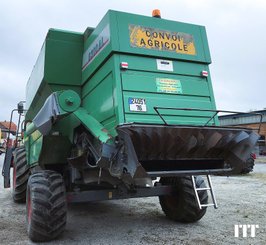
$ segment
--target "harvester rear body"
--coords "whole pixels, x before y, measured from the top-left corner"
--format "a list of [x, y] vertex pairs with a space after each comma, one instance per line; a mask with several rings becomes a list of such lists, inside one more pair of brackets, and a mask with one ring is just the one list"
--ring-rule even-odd
[[[205, 186], [201, 179], [193, 176], [214, 174], [229, 175], [233, 173], [239, 173], [259, 136], [251, 130], [246, 129], [219, 127], [216, 115], [217, 114], [208, 64], [211, 63], [205, 28], [200, 26], [112, 11], [109, 11], [95, 29], [89, 28], [83, 33], [76, 33], [51, 29], [48, 33], [37, 62], [28, 83], [26, 92], [27, 104], [25, 140], [26, 169], [31, 175], [28, 185], [28, 197], [34, 191], [33, 184], [38, 178], [47, 180], [53, 176], [58, 181], [64, 183], [67, 200], [73, 202], [159, 195], [163, 211], [171, 218], [184, 222], [196, 221], [204, 215], [207, 202], [206, 192], [196, 190]], [[169, 197], [189, 194], [184, 191], [188, 188], [195, 193], [195, 203], [199, 202], [199, 207], [194, 205], [197, 211], [195, 217], [184, 216], [185, 210], [177, 210], [173, 215], [169, 206]], [[39, 236], [32, 232], [36, 224], [30, 220], [28, 226], [30, 236], [34, 241]], [[39, 240], [47, 240], [45, 234]], [[57, 233], [53, 231], [51, 237], [55, 237]], [[153, 183], [159, 176], [160, 182]], [[184, 207], [187, 200], [182, 200]], [[27, 202], [33, 202], [27, 198]]]

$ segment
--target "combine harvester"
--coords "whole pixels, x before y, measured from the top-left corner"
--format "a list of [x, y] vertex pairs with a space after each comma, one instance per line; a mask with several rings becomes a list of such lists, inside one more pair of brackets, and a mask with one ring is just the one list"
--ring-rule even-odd
[[[34, 241], [48, 241], [58, 236], [65, 228], [67, 213], [67, 203], [84, 202], [139, 197], [158, 196], [163, 212], [171, 219], [181, 222], [195, 222], [204, 216], [207, 206], [217, 206], [210, 179], [210, 174], [228, 175], [240, 173], [258, 138], [258, 134], [249, 129], [239, 128], [219, 127], [213, 92], [209, 69], [211, 61], [205, 29], [201, 26], [114, 11], [108, 11], [96, 28], [88, 28], [83, 34], [53, 29], [49, 30], [37, 61], [27, 85], [24, 130], [24, 146], [8, 149], [3, 168], [4, 184], [6, 188], [10, 187], [10, 168], [13, 167], [13, 198], [15, 202], [26, 202], [27, 212], [27, 229], [30, 239]], [[208, 176], [205, 185], [204, 178], [198, 175]], [[208, 191], [211, 197], [208, 203]], [[21, 106], [18, 110], [22, 115]], [[160, 17], [158, 12], [154, 17]]]

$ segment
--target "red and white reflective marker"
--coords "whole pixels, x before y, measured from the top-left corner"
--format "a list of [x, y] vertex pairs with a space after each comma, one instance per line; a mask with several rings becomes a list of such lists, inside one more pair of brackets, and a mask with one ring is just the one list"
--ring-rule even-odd
[[202, 71], [201, 74], [201, 76], [206, 77], [208, 77], [208, 71]]
[[126, 62], [121, 62], [120, 65], [121, 68], [124, 69], [128, 69], [128, 63]]

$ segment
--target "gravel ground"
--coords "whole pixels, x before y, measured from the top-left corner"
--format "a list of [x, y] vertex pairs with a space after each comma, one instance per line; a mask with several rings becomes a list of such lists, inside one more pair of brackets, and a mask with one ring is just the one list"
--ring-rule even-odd
[[[200, 221], [194, 224], [181, 224], [173, 222], [167, 219], [162, 212], [157, 198], [146, 198], [112, 201], [106, 201], [95, 203], [74, 205], [68, 206], [68, 222], [65, 233], [54, 241], [48, 244], [147, 244], [185, 244], [189, 245], [194, 244], [266, 244], [266, 158], [257, 160], [254, 172], [250, 174], [242, 176], [224, 177], [213, 177], [213, 183], [219, 207], [217, 210], [211, 207]], [[25, 205], [14, 204], [12, 200], [10, 189], [3, 189], [2, 178], [0, 184], [0, 244], [35, 244], [28, 240], [25, 223]], [[249, 233], [247, 238], [234, 238], [234, 224], [249, 224], [260, 225], [256, 230], [256, 237], [251, 238]], [[3, 155], [0, 158], [0, 167], [2, 170]], [[242, 236], [241, 230], [239, 235]]]

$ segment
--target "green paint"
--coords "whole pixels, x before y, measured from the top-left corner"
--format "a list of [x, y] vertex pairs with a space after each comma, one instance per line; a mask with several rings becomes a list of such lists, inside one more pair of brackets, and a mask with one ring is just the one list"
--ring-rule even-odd
[[68, 112], [68, 113], [72, 112], [76, 110], [80, 107], [81, 101], [80, 97], [79, 96], [75, 91], [71, 90], [67, 90], [57, 93], [57, 98], [59, 105], [64, 112]]
[[80, 94], [81, 75], [82, 75], [80, 67], [82, 63], [83, 47], [83, 34], [60, 30], [50, 29], [48, 32], [40, 53], [31, 75], [27, 84], [26, 95], [26, 105], [28, 109], [26, 116], [26, 120], [32, 120], [38, 112], [49, 95], [53, 92], [69, 89], [73, 90], [79, 94]]
[[[100, 63], [101, 63], [113, 52], [125, 53], [129, 55], [151, 56], [156, 57], [199, 62], [209, 64], [211, 60], [206, 37], [205, 28], [202, 26], [167, 20], [125, 13], [110, 10], [107, 13], [95, 29], [84, 42], [84, 53], [101, 34], [108, 24], [109, 25], [110, 31], [110, 40], [104, 48], [84, 70], [82, 76], [82, 82], [84, 83], [95, 71]], [[186, 33], [187, 39], [191, 38], [195, 47], [196, 53], [192, 55], [190, 54], [180, 53], [158, 49], [150, 48], [137, 48], [132, 45], [130, 27], [132, 25], [150, 29], [158, 30], [173, 33], [182, 33], [183, 37]]]
[[[29, 109], [26, 115], [27, 120], [32, 120], [43, 105], [47, 97], [54, 92], [58, 92], [58, 101], [62, 115], [54, 124], [49, 135], [33, 137], [37, 131], [31, 126], [27, 129], [28, 135], [27, 150], [31, 164], [51, 164], [57, 161], [62, 164], [70, 153], [70, 146], [73, 142], [73, 135], [76, 127], [82, 124], [93, 136], [103, 142], [110, 142], [117, 135], [116, 130], [117, 125], [132, 122], [161, 124], [162, 122], [153, 107], [197, 108], [204, 109], [216, 109], [210, 76], [202, 77], [200, 73], [204, 70], [209, 72], [209, 65], [211, 61], [205, 28], [202, 26], [131, 14], [114, 11], [108, 11], [96, 28], [88, 28], [84, 34], [52, 29], [49, 30], [40, 54], [27, 86], [27, 104]], [[212, 113], [208, 112], [160, 110], [169, 124], [204, 125]], [[140, 98], [145, 100], [146, 111], [138, 111], [130, 110], [129, 98]], [[51, 162], [45, 155], [49, 151], [56, 155]], [[52, 139], [59, 143], [57, 154], [53, 149]], [[161, 60], [169, 61], [171, 66], [158, 65]], [[128, 62], [128, 69], [120, 69], [121, 62]], [[141, 43], [143, 38], [145, 42], [145, 48]], [[56, 133], [58, 138], [53, 138]], [[47, 144], [52, 144], [48, 148]]]
[[106, 143], [107, 141], [111, 140], [112, 136], [109, 133], [107, 129], [96, 120], [93, 116], [89, 115], [87, 111], [83, 108], [81, 107], [76, 111], [75, 110], [74, 114], [87, 129], [91, 132], [94, 137], [98, 139], [102, 142]]

